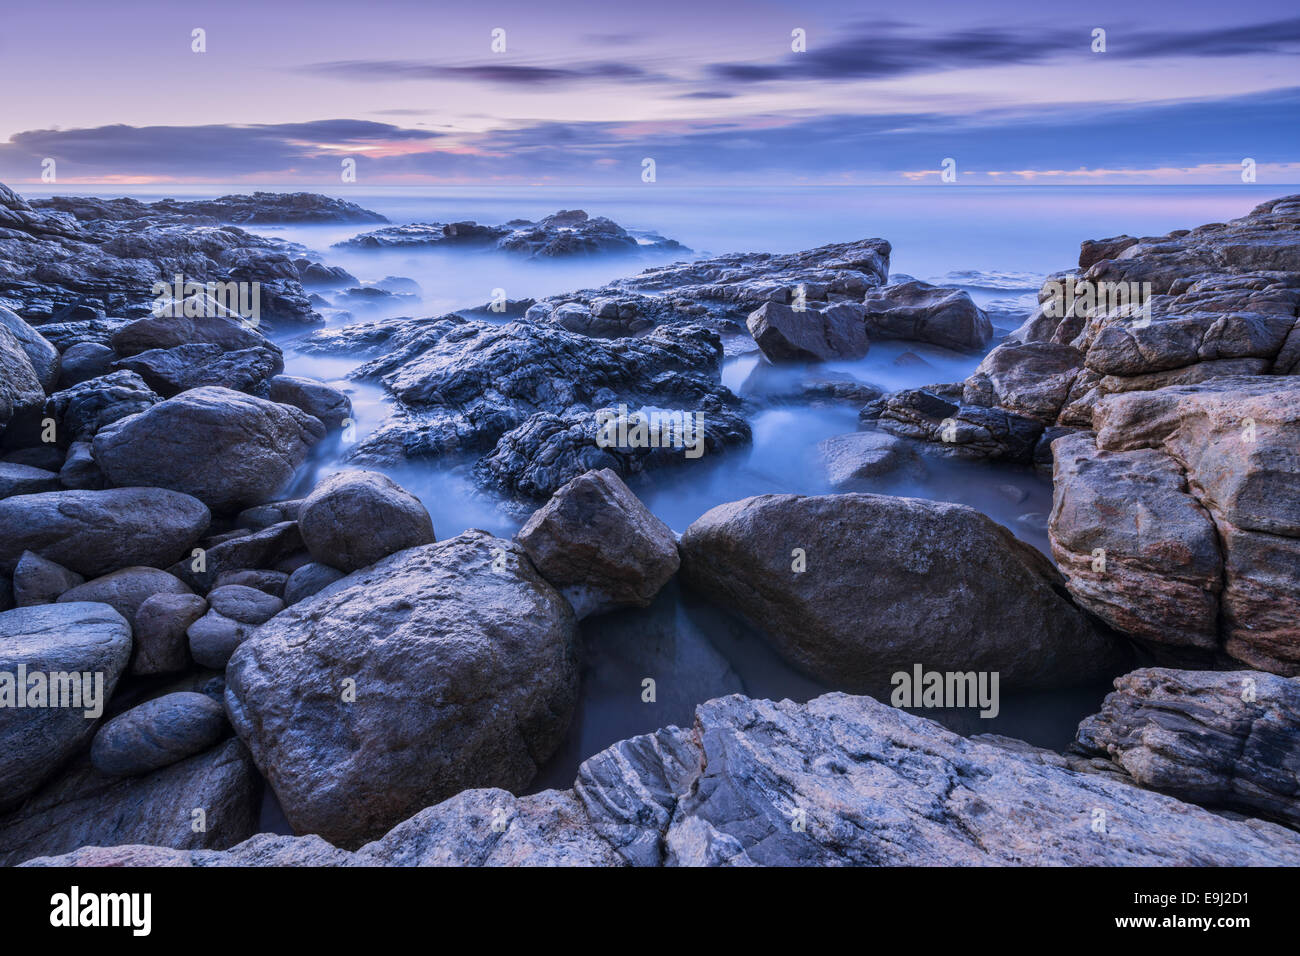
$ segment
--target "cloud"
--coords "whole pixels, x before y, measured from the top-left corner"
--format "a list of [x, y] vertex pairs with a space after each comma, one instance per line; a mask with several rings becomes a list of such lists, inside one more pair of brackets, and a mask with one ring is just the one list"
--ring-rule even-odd
[[509, 64], [448, 65], [408, 60], [347, 60], [311, 64], [298, 68], [302, 72], [331, 77], [380, 82], [399, 80], [466, 80], [511, 85], [537, 86], [588, 81], [644, 81], [661, 77], [635, 65], [616, 61], [587, 63], [561, 67]]

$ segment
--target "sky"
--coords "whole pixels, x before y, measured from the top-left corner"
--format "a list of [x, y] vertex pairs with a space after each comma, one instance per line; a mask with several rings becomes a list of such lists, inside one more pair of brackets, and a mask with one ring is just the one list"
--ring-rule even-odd
[[961, 185], [1239, 183], [1248, 158], [1259, 183], [1300, 183], [1300, 8], [1291, 0], [1231, 4], [1216, 0], [1102, 0], [1058, 5], [1023, 0], [775, 3], [758, 0], [482, 0], [281, 0], [194, 2], [46, 0], [10, 6], [0, 38], [0, 182], [36, 185], [50, 170], [60, 183], [322, 185], [341, 182], [348, 160], [361, 184], [641, 185], [650, 159], [656, 183], [688, 185], [935, 184], [950, 167]]

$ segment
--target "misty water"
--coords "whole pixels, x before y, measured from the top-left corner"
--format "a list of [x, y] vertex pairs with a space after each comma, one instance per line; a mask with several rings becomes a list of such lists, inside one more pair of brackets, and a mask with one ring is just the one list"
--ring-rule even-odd
[[[818, 187], [779, 189], [679, 189], [657, 183], [636, 188], [316, 188], [384, 214], [395, 223], [473, 220], [492, 224], [579, 208], [633, 230], [652, 230], [690, 246], [693, 258], [732, 252], [788, 252], [833, 242], [881, 236], [894, 244], [890, 272], [964, 288], [991, 314], [997, 340], [1027, 318], [1044, 275], [1075, 266], [1081, 240], [1125, 234], [1143, 236], [1241, 216], [1278, 191], [1263, 187]], [[829, 689], [791, 670], [749, 629], [673, 585], [646, 611], [618, 613], [584, 621], [581, 697], [569, 737], [532, 788], [571, 786], [578, 763], [614, 741], [674, 723], [689, 725], [695, 704], [726, 692], [803, 701]], [[331, 249], [331, 245], [375, 226], [255, 226], [249, 230], [299, 243], [369, 284], [394, 276], [416, 280], [420, 297], [389, 308], [328, 317], [332, 326], [402, 315], [425, 316], [484, 306], [498, 288], [515, 300], [590, 288], [680, 256], [653, 259], [605, 258], [532, 263], [502, 253]], [[677, 533], [716, 504], [765, 492], [817, 494], [831, 491], [815, 451], [820, 440], [857, 429], [856, 405], [770, 406], [750, 416], [753, 444], [630, 479], [632, 490]], [[862, 489], [970, 504], [1043, 551], [1051, 502], [1051, 483], [1024, 468], [947, 461], [928, 456], [923, 476], [885, 477]], [[383, 469], [426, 504], [440, 541], [473, 526], [507, 537], [521, 524], [518, 514], [474, 487], [469, 462], [432, 460]], [[1002, 733], [1058, 750], [1070, 742], [1079, 719], [1096, 710], [1109, 685], [1002, 697], [999, 716], [981, 720], [974, 712], [924, 712], [962, 733]], [[912, 343], [877, 341], [862, 360], [828, 363], [820, 368], [887, 390], [962, 380], [982, 358]], [[380, 386], [347, 378], [363, 358], [305, 355], [294, 349], [296, 334], [281, 333], [287, 373], [324, 379], [351, 395], [359, 440], [383, 421], [389, 405]], [[759, 402], [795, 370], [771, 369], [757, 353], [728, 356], [722, 380], [736, 392]], [[322, 473], [345, 466], [337, 439], [323, 445], [292, 491], [303, 494]], [[251, 191], [248, 186], [167, 192], [176, 199]], [[643, 678], [657, 680], [657, 702], [641, 701]], [[163, 197], [155, 189], [126, 192], [145, 201]]]

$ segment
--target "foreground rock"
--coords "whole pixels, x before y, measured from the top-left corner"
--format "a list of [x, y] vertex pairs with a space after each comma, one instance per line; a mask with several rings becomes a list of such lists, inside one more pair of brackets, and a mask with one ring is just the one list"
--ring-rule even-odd
[[228, 726], [222, 705], [203, 693], [177, 692], [158, 697], [132, 708], [109, 721], [97, 731], [90, 753], [92, 764], [97, 771], [108, 775], [129, 776], [151, 772], [208, 749], [226, 734]]
[[295, 830], [319, 834], [334, 843], [353, 847], [384, 832], [419, 809], [473, 786], [523, 789], [561, 740], [577, 697], [575, 618], [567, 604], [535, 571], [518, 545], [471, 530], [447, 541], [402, 551], [286, 609], [239, 647], [227, 666], [227, 708], [237, 732], [247, 743]]
[[1115, 680], [1115, 691], [1106, 697], [1101, 712], [1082, 721], [1074, 746], [1083, 753], [1108, 758], [1140, 785], [1193, 803], [1273, 819], [1293, 827], [1300, 825], [1300, 786], [1295, 769], [1300, 765], [1300, 683], [1255, 671], [1213, 672], [1152, 668], [1138, 670]]
[[70, 603], [13, 609], [0, 615], [0, 809], [11, 807], [33, 792], [90, 738], [108, 700], [127, 665], [131, 652], [130, 628], [125, 619], [105, 604]]
[[249, 838], [256, 830], [262, 784], [244, 746], [233, 738], [203, 753], [140, 777], [105, 776], [92, 768], [88, 757], [78, 758], [70, 768], [15, 811], [0, 819], [0, 865], [14, 865], [35, 856], [67, 853], [84, 846], [107, 847], [130, 844], [149, 844], [181, 850], [224, 849]]
[[304, 543], [316, 562], [347, 572], [367, 567], [395, 552], [433, 542], [435, 538], [431, 517], [421, 502], [386, 476], [373, 471], [344, 471], [331, 476], [320, 483], [302, 503], [298, 520]]
[[777, 302], [768, 302], [747, 317], [747, 326], [759, 348], [766, 357], [773, 360], [821, 362], [833, 359], [857, 359], [868, 353], [869, 345], [862, 306], [849, 303], [835, 304], [822, 309], [795, 309]]
[[326, 434], [322, 422], [292, 406], [282, 405], [216, 386], [192, 389], [99, 431], [94, 440], [94, 457], [113, 484], [163, 487], [193, 495], [215, 510], [227, 511], [268, 500], [288, 482], [310, 448]]
[[525, 524], [516, 537], [540, 573], [569, 600], [579, 618], [623, 607], [646, 607], [677, 570], [680, 562], [675, 537], [668, 527], [650, 512], [611, 470], [592, 471], [569, 482]]
[[549, 791], [517, 799], [499, 790], [471, 790], [421, 812], [353, 854], [338, 850], [316, 837], [278, 837], [262, 834], [224, 853], [137, 846], [82, 849], [66, 856], [31, 861], [33, 865], [598, 865], [622, 861], [640, 865], [980, 865], [1293, 866], [1300, 862], [1300, 834], [1259, 820], [1233, 820], [1106, 776], [1071, 771], [1062, 757], [1028, 747], [1018, 750], [962, 738], [929, 721], [866, 698], [829, 694], [805, 704], [726, 697], [698, 706], [692, 730], [673, 727], [618, 743], [584, 763], [573, 791]]
[[887, 694], [892, 675], [922, 665], [926, 670], [1000, 673], [1001, 689], [1068, 686], [1115, 674], [1127, 658], [1122, 648], [1060, 594], [1060, 578], [1043, 556], [979, 512], [961, 505], [869, 494], [817, 496], [764, 495], [713, 508], [688, 528], [681, 540], [683, 581], [760, 630], [789, 662], [832, 687]]
[[86, 491], [63, 491], [20, 496], [0, 501], [0, 526], [6, 530], [0, 538], [0, 571], [11, 574], [23, 552], [32, 552], [84, 576], [96, 576], [135, 564], [163, 568], [186, 554], [210, 522], [210, 511], [201, 501], [189, 495], [159, 488], [144, 487]]

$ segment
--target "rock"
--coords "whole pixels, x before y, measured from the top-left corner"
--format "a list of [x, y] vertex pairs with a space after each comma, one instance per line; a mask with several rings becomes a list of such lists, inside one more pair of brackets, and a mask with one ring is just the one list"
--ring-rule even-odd
[[533, 514], [516, 537], [541, 575], [567, 598], [579, 619], [623, 607], [647, 607], [662, 587], [676, 572], [680, 563], [674, 533], [649, 511], [613, 471], [592, 471], [569, 482], [544, 506]]
[[299, 513], [299, 524], [304, 542], [314, 561], [348, 572], [370, 566], [382, 558], [401, 550], [434, 542], [435, 536], [431, 518], [421, 502], [384, 475], [370, 471], [344, 471], [331, 476], [320, 483], [304, 501]]
[[206, 592], [215, 586], [221, 575], [228, 572], [270, 567], [304, 548], [297, 521], [283, 521], [259, 530], [216, 543], [211, 543], [202, 550], [201, 562], [197, 557], [189, 557], [171, 566], [168, 570], [195, 589]]
[[218, 511], [232, 510], [267, 500], [287, 483], [311, 446], [324, 435], [324, 425], [297, 409], [219, 387], [194, 388], [100, 431], [94, 439], [94, 456], [109, 479], [117, 485], [148, 485], [186, 492]]
[[[105, 776], [92, 768], [88, 756], [80, 757], [70, 769], [9, 816], [0, 819], [0, 865], [13, 865], [33, 857], [68, 853], [85, 846], [108, 847], [125, 844], [151, 844], [179, 849], [226, 848], [249, 838], [257, 829], [261, 783], [244, 746], [233, 738], [207, 751], [141, 777]], [[202, 811], [203, 830], [195, 827], [196, 811]]]
[[61, 486], [58, 475], [52, 472], [26, 465], [9, 462], [0, 462], [0, 499], [21, 495], [25, 495], [60, 490]]
[[64, 389], [88, 380], [109, 375], [111, 363], [118, 357], [110, 346], [92, 342], [80, 342], [70, 346], [62, 355], [59, 384]]
[[1060, 593], [1060, 577], [1043, 556], [980, 513], [961, 505], [869, 494], [817, 496], [764, 495], [713, 508], [687, 529], [681, 543], [683, 581], [758, 629], [789, 662], [830, 686], [888, 694], [891, 676], [921, 663], [928, 671], [999, 672], [1001, 689], [1070, 686], [1114, 674], [1127, 659], [1118, 643], [1098, 629]]
[[1081, 369], [1082, 354], [1073, 347], [1051, 343], [1002, 343], [986, 356], [964, 386], [963, 401], [973, 405], [1001, 408], [1045, 424], [1053, 424], [1070, 398]]
[[18, 342], [26, 355], [38, 382], [43, 390], [52, 391], [59, 379], [60, 363], [59, 351], [35, 329], [10, 309], [0, 305], [0, 325], [6, 328]]
[[0, 324], [0, 431], [16, 416], [41, 404], [45, 393], [20, 340], [6, 327]]
[[101, 428], [150, 408], [162, 400], [143, 379], [133, 371], [122, 370], [87, 380], [55, 393], [45, 403], [45, 415], [55, 418], [61, 438], [71, 442], [90, 441]]
[[962, 403], [960, 386], [930, 387], [900, 391], [864, 408], [863, 416], [878, 421], [880, 428], [900, 437], [932, 443], [929, 450], [949, 457], [978, 460], [994, 460], [1026, 463], [1031, 460], [1038, 441], [1043, 433], [1043, 425], [1038, 421], [1010, 410]]
[[992, 326], [986, 314], [976, 306], [969, 294], [962, 290], [936, 287], [927, 283], [914, 280], [901, 283], [895, 283], [868, 292], [863, 300], [866, 330], [870, 336], [917, 341], [961, 351], [984, 350], [993, 336]]
[[208, 606], [203, 597], [190, 593], [159, 593], [148, 597], [137, 609], [133, 622], [133, 633], [135, 652], [131, 667], [131, 674], [141, 676], [184, 671], [191, 663], [187, 633], [188, 627], [206, 613]]
[[54, 603], [60, 595], [84, 583], [84, 577], [30, 551], [22, 552], [13, 572], [13, 594], [17, 606], [23, 607]]
[[228, 585], [241, 585], [253, 588], [278, 599], [282, 597], [289, 575], [281, 571], [247, 569], [234, 571], [223, 571], [216, 578], [213, 587], [218, 588]]
[[208, 603], [213, 611], [233, 620], [248, 624], [261, 624], [285, 608], [284, 602], [279, 598], [248, 586], [232, 584], [215, 588], [207, 595]]
[[269, 381], [269, 396], [272, 401], [292, 405], [318, 419], [330, 429], [340, 428], [352, 416], [352, 405], [347, 395], [337, 389], [315, 380], [280, 374]]
[[235, 517], [235, 527], [261, 530], [276, 524], [297, 520], [303, 499], [294, 499], [254, 506], [243, 510]]
[[163, 695], [138, 705], [106, 722], [96, 733], [90, 752], [92, 766], [100, 773], [119, 776], [133, 776], [151, 772], [207, 750], [225, 735], [228, 726], [222, 705], [205, 695], [191, 692], [181, 692]]
[[832, 305], [823, 310], [806, 309], [798, 310], [778, 302], [766, 302], [748, 317], [747, 324], [756, 344], [766, 357], [773, 360], [808, 361], [818, 362], [836, 358], [856, 359], [864, 356], [869, 348], [862, 307], [847, 303]]
[[[583, 763], [574, 789], [515, 797], [501, 789], [468, 790], [422, 811], [355, 852], [337, 849], [316, 836], [288, 837], [262, 833], [226, 851], [169, 849], [149, 846], [85, 847], [65, 855], [30, 860], [28, 866], [184, 865], [188, 866], [561, 865], [971, 865], [1296, 865], [1300, 860], [1300, 835], [1263, 820], [1232, 819], [1136, 786], [1117, 773], [1078, 772], [1064, 756], [1004, 738], [965, 739], [930, 721], [863, 697], [829, 694], [804, 704], [750, 700], [736, 694], [698, 706], [692, 729], [672, 727], [619, 742]], [[791, 826], [795, 810], [802, 810], [802, 827]]]
[[830, 485], [837, 490], [850, 489], [876, 478], [904, 469], [915, 472], [922, 467], [916, 454], [908, 443], [884, 432], [874, 431], [862, 431], [830, 437], [817, 444]]
[[[538, 575], [517, 545], [474, 530], [445, 541], [404, 550], [282, 611], [237, 649], [227, 668], [226, 707], [238, 734], [248, 743], [295, 831], [317, 833], [338, 845], [353, 846], [381, 834], [417, 810], [473, 786], [497, 786], [516, 791], [526, 786], [563, 737], [578, 693], [574, 617], [566, 602]], [[347, 679], [354, 681], [355, 701], [345, 693]]]
[[63, 487], [75, 490], [101, 490], [107, 485], [107, 481], [94, 459], [91, 442], [73, 442], [69, 447], [68, 453], [58, 476]]
[[388, 221], [385, 217], [346, 200], [306, 192], [286, 193], [259, 191], [249, 195], [228, 195], [213, 199], [179, 201], [167, 199], [152, 203], [143, 203], [131, 198], [110, 199], [60, 196], [34, 201], [32, 205], [38, 209], [50, 209], [68, 212], [81, 221], [109, 220], [174, 219], [190, 223], [214, 222], [250, 224], [267, 223], [380, 223]]
[[252, 635], [257, 626], [267, 621], [284, 608], [284, 601], [253, 588], [240, 585], [226, 585], [212, 590], [208, 595], [209, 610], [203, 617], [191, 624], [187, 631], [190, 651], [196, 662], [203, 666], [218, 669], [224, 668], [237, 647]]
[[166, 349], [153, 349], [114, 362], [112, 368], [135, 372], [158, 394], [169, 397], [188, 390], [208, 386], [261, 395], [267, 391], [269, 381], [283, 370], [283, 358], [278, 348], [267, 343], [258, 347], [228, 351], [214, 344], [194, 343]]
[[285, 586], [283, 598], [286, 605], [293, 605], [346, 576], [343, 571], [321, 564], [313, 562], [303, 565], [291, 574]]
[[1109, 759], [1141, 786], [1190, 802], [1275, 820], [1294, 828], [1300, 821], [1300, 793], [1295, 770], [1300, 763], [1300, 683], [1256, 671], [1210, 672], [1147, 668], [1116, 678], [1115, 691], [1107, 696], [1100, 712], [1081, 722], [1075, 746], [1084, 753]]
[[[0, 810], [16, 805], [35, 790], [88, 741], [104, 708], [129, 660], [131, 649], [130, 625], [115, 610], [103, 604], [68, 603], [18, 608], [0, 613], [0, 699], [6, 702], [0, 708]], [[17, 694], [23, 693], [23, 706], [17, 706]]]
[[198, 345], [210, 345], [218, 347], [218, 354], [248, 349], [271, 348], [279, 352], [263, 335], [243, 321], [222, 315], [151, 315], [128, 323], [113, 334], [111, 341], [112, 348], [121, 357], [131, 357], [153, 350], [168, 350], [183, 346]]
[[191, 496], [158, 488], [119, 488], [106, 490], [49, 492], [0, 500], [0, 526], [6, 529], [0, 537], [0, 571], [11, 573], [22, 553], [29, 550], [85, 576], [97, 576], [128, 566], [165, 566], [177, 560], [197, 541], [211, 518], [207, 507]]
[[141, 605], [149, 598], [158, 594], [178, 595], [191, 593], [189, 588], [181, 581], [167, 572], [153, 568], [136, 566], [124, 568], [85, 582], [65, 591], [56, 599], [60, 602], [98, 602], [110, 605], [129, 622], [134, 620]]

